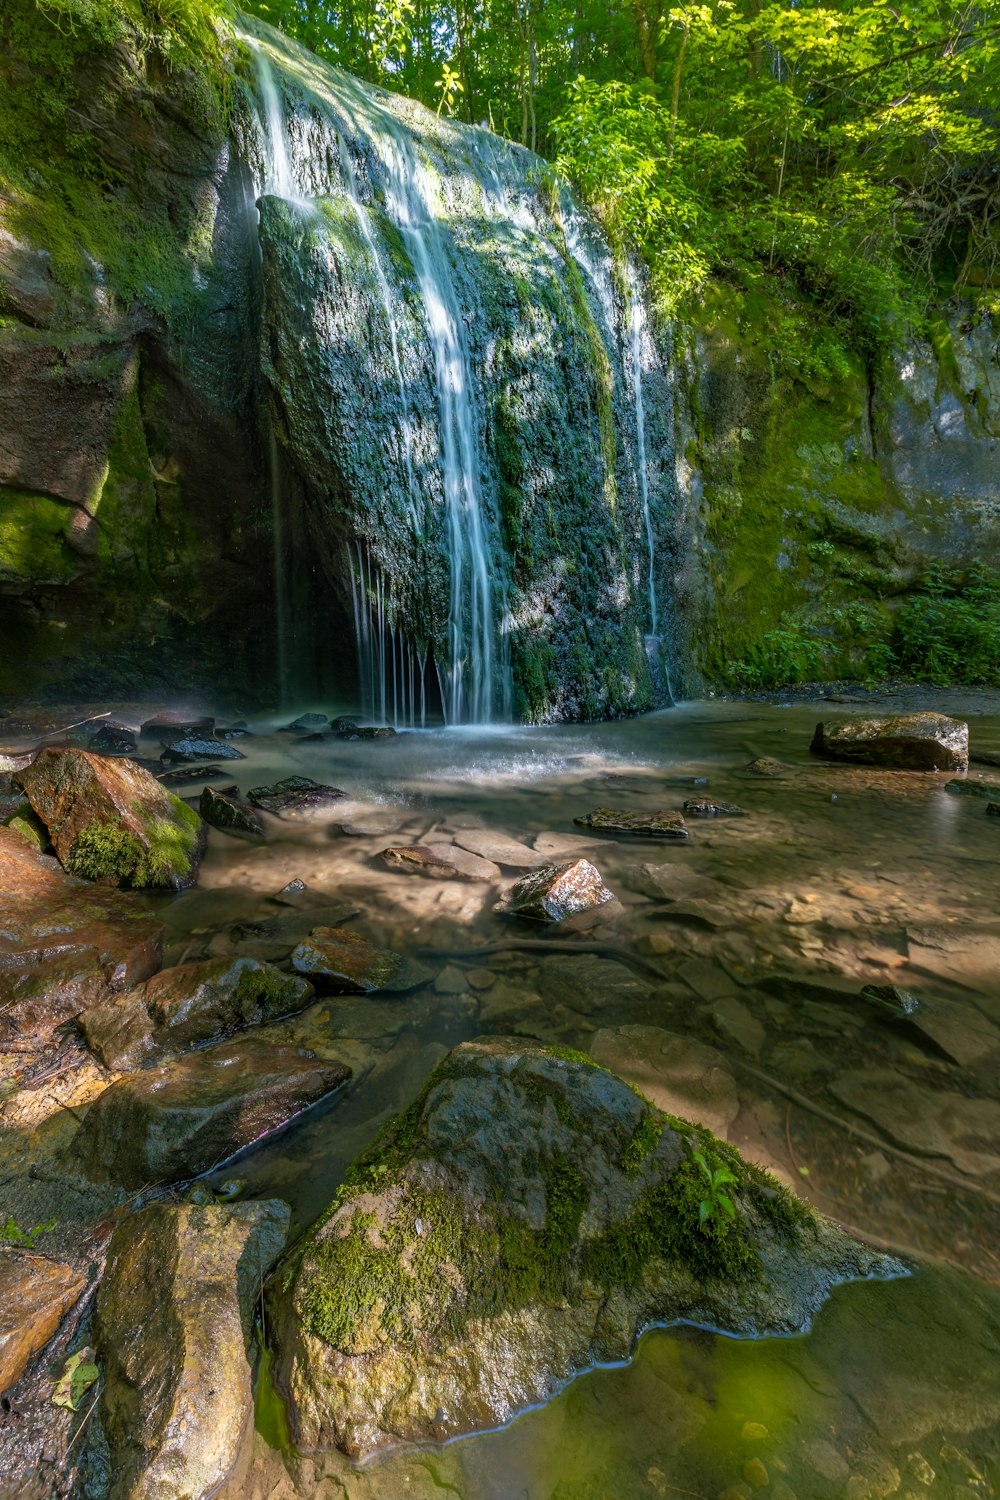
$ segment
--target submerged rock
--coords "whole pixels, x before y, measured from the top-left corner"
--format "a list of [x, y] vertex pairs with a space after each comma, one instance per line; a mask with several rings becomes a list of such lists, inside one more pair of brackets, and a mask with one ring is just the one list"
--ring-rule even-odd
[[683, 805], [684, 814], [701, 818], [728, 817], [742, 817], [747, 816], [746, 811], [740, 806], [733, 804], [702, 799], [687, 799]]
[[657, 1027], [637, 1025], [598, 1030], [589, 1045], [594, 1061], [626, 1081], [663, 1112], [696, 1123], [724, 1139], [739, 1110], [739, 1099], [733, 1075], [720, 1051], [699, 1041]]
[[329, 719], [325, 714], [315, 713], [307, 713], [300, 716], [284, 728], [281, 732], [291, 732], [301, 734], [309, 734], [314, 732], [326, 730], [329, 726]]
[[293, 819], [322, 813], [347, 798], [347, 793], [337, 788], [316, 782], [306, 777], [292, 776], [269, 786], [263, 786], [249, 789], [246, 800], [254, 806], [282, 818]]
[[1000, 802], [991, 802], [987, 805], [986, 812], [988, 816], [1000, 817]]
[[156, 1204], [125, 1218], [115, 1231], [97, 1301], [97, 1341], [105, 1372], [101, 1415], [111, 1451], [111, 1500], [188, 1497], [195, 1500], [218, 1494], [226, 1480], [238, 1486], [249, 1462], [253, 1428], [252, 1380], [248, 1354], [253, 1332], [253, 1311], [264, 1275], [281, 1252], [289, 1227], [289, 1207], [274, 1200], [231, 1206], [171, 1206]]
[[490, 881], [499, 875], [498, 868], [470, 853], [444, 845], [387, 846], [379, 856], [389, 867], [440, 879], [479, 881]]
[[546, 923], [556, 923], [581, 912], [601, 906], [616, 899], [613, 892], [605, 886], [599, 871], [589, 860], [581, 858], [562, 865], [548, 865], [518, 881], [495, 907], [494, 911]]
[[149, 914], [138, 898], [104, 886], [95, 886], [66, 874], [54, 859], [43, 857], [12, 831], [0, 826], [0, 1036], [42, 1037], [86, 1008], [155, 973], [162, 960], [163, 924]]
[[591, 813], [573, 818], [576, 825], [604, 832], [624, 833], [638, 836], [677, 839], [684, 839], [689, 836], [682, 815], [675, 811], [660, 811], [647, 814], [618, 809], [600, 808]]
[[395, 952], [379, 949], [359, 933], [343, 928], [318, 927], [292, 953], [292, 963], [297, 971], [314, 979], [323, 989], [339, 993], [403, 993], [426, 985], [435, 976], [422, 965]]
[[545, 856], [517, 840], [492, 830], [473, 828], [462, 828], [455, 835], [455, 842], [463, 849], [498, 866], [526, 870], [537, 869], [548, 862]]
[[32, 1359], [53, 1336], [64, 1316], [80, 1297], [86, 1285], [86, 1278], [73, 1268], [42, 1256], [9, 1246], [0, 1247], [0, 1396], [18, 1381]]
[[195, 882], [203, 848], [203, 831], [199, 815], [158, 783], [154, 777], [128, 759], [112, 760], [81, 750], [45, 748], [19, 777], [27, 798], [47, 828], [60, 861], [68, 871], [88, 879], [137, 888], [163, 886], [181, 889]]
[[87, 1010], [79, 1020], [88, 1045], [106, 1066], [116, 1071], [135, 1070], [161, 1052], [182, 1050], [304, 1009], [314, 996], [313, 986], [301, 977], [285, 974], [247, 957], [232, 961], [226, 958], [189, 963], [162, 971], [136, 988]]
[[[834, 1284], [852, 1277], [900, 1274], [899, 1264], [851, 1240], [706, 1131], [667, 1117], [625, 1083], [584, 1057], [507, 1038], [486, 1038], [457, 1047], [435, 1070], [421, 1095], [355, 1163], [333, 1205], [300, 1242], [272, 1288], [269, 1326], [276, 1345], [276, 1378], [289, 1399], [293, 1441], [304, 1450], [336, 1446], [358, 1459], [398, 1443], [438, 1441], [501, 1425], [522, 1409], [546, 1399], [583, 1368], [629, 1358], [640, 1332], [654, 1322], [681, 1319], [748, 1337], [806, 1328]], [[729, 1173], [709, 1188], [706, 1173]]]
[[794, 768], [772, 757], [758, 757], [751, 761], [745, 768], [747, 773], [754, 776], [770, 779], [778, 779], [786, 777], [794, 773]]
[[226, 741], [208, 737], [184, 736], [170, 741], [164, 745], [162, 759], [172, 763], [179, 762], [187, 762], [246, 759], [245, 754]]
[[288, 1121], [293, 1116], [348, 1080], [352, 1069], [335, 1060], [320, 1060], [306, 1050], [246, 1039], [195, 1052], [174, 1063], [122, 1079], [106, 1089], [91, 1106], [73, 1144], [82, 1168], [97, 1180], [110, 1180], [132, 1190], [152, 1183], [176, 1181], [203, 1173]]
[[265, 832], [263, 822], [252, 806], [241, 802], [233, 797], [205, 786], [202, 791], [199, 804], [199, 811], [206, 823], [232, 835], [257, 839], [264, 838]]
[[397, 730], [389, 726], [363, 726], [351, 725], [337, 731], [337, 737], [344, 740], [380, 740], [392, 738], [397, 736]]
[[970, 796], [986, 799], [1000, 799], [1000, 783], [993, 781], [986, 781], [975, 778], [963, 779], [953, 778], [946, 783], [945, 790], [952, 794]]
[[887, 717], [869, 716], [829, 726], [819, 722], [810, 748], [815, 754], [833, 759], [894, 769], [923, 771], [962, 770], [967, 769], [969, 757], [967, 724], [937, 713], [914, 713]]
[[[919, 1009], [921, 1001], [914, 994], [893, 984], [885, 985], [868, 985], [863, 987], [860, 992], [861, 997], [876, 1006], [885, 1013], [902, 1018], [910, 1017]], [[1000, 1045], [1000, 1034], [998, 1034], [998, 1045]]]

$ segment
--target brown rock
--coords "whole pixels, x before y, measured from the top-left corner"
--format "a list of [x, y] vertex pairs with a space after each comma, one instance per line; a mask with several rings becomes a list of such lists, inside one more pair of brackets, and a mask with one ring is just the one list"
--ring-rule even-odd
[[577, 914], [603, 905], [615, 899], [614, 893], [605, 886], [598, 869], [586, 859], [577, 859], [566, 864], [546, 866], [517, 882], [494, 909], [498, 912], [547, 923], [555, 923]]
[[46, 747], [20, 776], [21, 784], [33, 808], [48, 829], [56, 853], [66, 869], [85, 878], [134, 887], [167, 886], [180, 889], [194, 882], [203, 846], [203, 830], [198, 814], [159, 784], [156, 779], [129, 759], [110, 759], [81, 750]]
[[302, 1010], [314, 996], [313, 987], [303, 978], [282, 973], [245, 956], [234, 961], [227, 958], [194, 962], [161, 971], [143, 984], [86, 1011], [80, 1021], [89, 1047], [108, 1067], [117, 1071], [134, 1070], [162, 1051], [178, 1051]]
[[460, 847], [497, 865], [515, 869], [529, 870], [539, 868], [547, 862], [546, 857], [519, 841], [492, 830], [473, 828], [464, 828], [455, 833], [455, 841]]
[[195, 1052], [172, 1064], [122, 1079], [106, 1090], [92, 1105], [74, 1142], [81, 1166], [96, 1179], [111, 1180], [129, 1188], [193, 1177], [230, 1157], [241, 1148], [284, 1125], [293, 1116], [348, 1080], [352, 1069], [335, 1060], [318, 1060], [311, 1052], [248, 1039]]
[[126, 1218], [115, 1231], [98, 1297], [96, 1329], [106, 1376], [101, 1412], [112, 1455], [112, 1500], [160, 1500], [243, 1494], [241, 1484], [250, 1455], [253, 1409], [251, 1371], [247, 1355], [253, 1328], [253, 1310], [264, 1275], [280, 1253], [287, 1233], [290, 1212], [284, 1203], [272, 1201], [227, 1206], [180, 1206], [156, 1204]]
[[[461, 858], [462, 851], [454, 850], [449, 846], [412, 845], [389, 847], [382, 851], [380, 857], [389, 867], [421, 874], [430, 878], [474, 881], [493, 878], [482, 874], [478, 867], [470, 863], [477, 857], [469, 854], [464, 862]], [[486, 863], [479, 860], [479, 865]]]
[[635, 813], [620, 809], [600, 808], [593, 812], [573, 819], [576, 825], [604, 832], [623, 833], [642, 837], [680, 839], [685, 839], [689, 836], [682, 815], [675, 811], [660, 811], [649, 813]]
[[299, 945], [292, 954], [292, 964], [300, 974], [308, 975], [325, 989], [338, 993], [406, 992], [428, 984], [433, 977], [432, 972], [416, 962], [389, 950], [381, 950], [358, 933], [348, 929], [320, 927], [313, 930], [306, 941]]
[[0, 1395], [15, 1384], [34, 1356], [52, 1337], [66, 1313], [74, 1305], [86, 1286], [86, 1278], [71, 1267], [25, 1251], [5, 1247], [0, 1252]]
[[969, 762], [968, 725], [943, 715], [932, 713], [915, 713], [888, 717], [868, 716], [830, 726], [818, 723], [811, 747], [813, 753], [833, 759], [894, 769], [925, 771], [966, 770]]
[[272, 785], [253, 788], [248, 791], [247, 799], [250, 804], [281, 818], [296, 819], [322, 814], [346, 799], [347, 793], [337, 788], [316, 782], [306, 777], [292, 776]]
[[164, 925], [148, 914], [138, 898], [68, 876], [53, 859], [41, 855], [11, 831], [0, 826], [0, 1035], [46, 1035], [56, 1026], [128, 986], [144, 980], [160, 968]]

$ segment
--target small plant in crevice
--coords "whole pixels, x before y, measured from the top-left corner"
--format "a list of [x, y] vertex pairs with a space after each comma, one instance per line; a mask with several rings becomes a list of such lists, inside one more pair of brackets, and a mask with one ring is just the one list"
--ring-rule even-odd
[[33, 1248], [39, 1236], [50, 1231], [56, 1227], [57, 1219], [53, 1218], [30, 1227], [22, 1229], [12, 1217], [9, 1216], [0, 1231], [0, 1243], [12, 1244], [27, 1248]]
[[726, 1189], [738, 1184], [738, 1177], [724, 1165], [712, 1169], [703, 1152], [694, 1151], [692, 1157], [704, 1179], [703, 1191], [705, 1195], [699, 1202], [699, 1225], [703, 1227], [711, 1220], [723, 1215], [735, 1220], [736, 1215], [734, 1202]]

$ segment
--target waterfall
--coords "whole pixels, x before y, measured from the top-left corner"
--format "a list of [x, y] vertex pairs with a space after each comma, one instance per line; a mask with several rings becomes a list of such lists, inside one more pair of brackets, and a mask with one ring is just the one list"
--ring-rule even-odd
[[372, 563], [359, 542], [347, 548], [358, 656], [361, 707], [363, 715], [398, 728], [426, 727], [428, 710], [426, 674], [427, 650], [418, 651], [396, 624], [396, 612], [389, 599], [382, 575]]
[[261, 191], [292, 201], [299, 201], [287, 146], [283, 105], [272, 68], [265, 49], [247, 38], [251, 43], [262, 105], [262, 121], [267, 147], [264, 155], [265, 175]]
[[397, 330], [397, 313], [393, 296], [367, 210], [360, 199], [355, 171], [344, 139], [338, 132], [338, 151], [348, 197], [374, 268], [389, 332], [392, 357], [399, 394], [401, 435], [406, 470], [410, 517], [415, 534], [420, 537], [423, 528], [421, 518], [422, 503], [413, 460], [413, 432], [411, 414], [402, 367]]
[[638, 478], [648, 550], [648, 570], [649, 636], [659, 640], [658, 612], [655, 582], [655, 539], [650, 501], [647, 464], [645, 410], [642, 367], [642, 338], [644, 326], [644, 311], [634, 280], [630, 282], [630, 320], [633, 384], [637, 441], [637, 458]]

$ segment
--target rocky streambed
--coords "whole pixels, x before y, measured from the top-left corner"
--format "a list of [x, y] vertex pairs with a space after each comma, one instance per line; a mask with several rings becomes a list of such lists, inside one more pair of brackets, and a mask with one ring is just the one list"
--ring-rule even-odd
[[[750, 1495], [984, 1494], [997, 1484], [1000, 1352], [995, 1243], [1000, 1192], [1000, 1017], [994, 997], [1000, 946], [992, 889], [1000, 824], [989, 813], [1000, 722], [987, 699], [965, 704], [973, 762], [945, 735], [941, 769], [894, 770], [869, 749], [846, 763], [809, 752], [818, 718], [842, 747], [844, 720], [869, 717], [873, 704], [702, 704], [616, 726], [363, 736], [343, 721], [241, 723], [192, 713], [156, 722], [151, 706], [128, 705], [25, 765], [41, 736], [86, 713], [24, 711], [0, 736], [11, 762], [0, 839], [2, 877], [0, 1199], [4, 1211], [0, 1494], [326, 1496], [461, 1496]], [[88, 838], [82, 873], [73, 850], [94, 817], [72, 819], [81, 776], [139, 778], [117, 810], [128, 840]], [[158, 783], [179, 835], [148, 839], [149, 782]], [[680, 1322], [645, 1339], [628, 1368], [571, 1377], [629, 1359], [644, 1327]], [[732, 1342], [718, 1335], [787, 1334], [812, 1327], [800, 1340]], [[74, 875], [30, 843], [52, 843]]]

